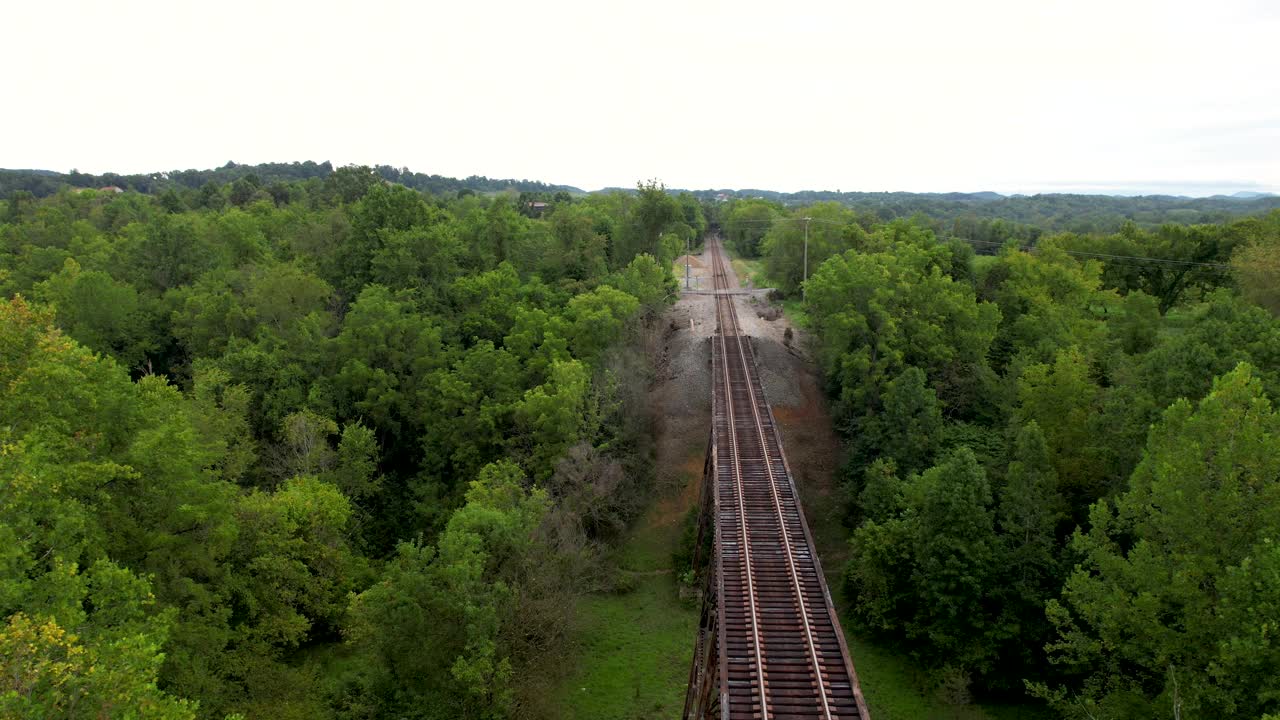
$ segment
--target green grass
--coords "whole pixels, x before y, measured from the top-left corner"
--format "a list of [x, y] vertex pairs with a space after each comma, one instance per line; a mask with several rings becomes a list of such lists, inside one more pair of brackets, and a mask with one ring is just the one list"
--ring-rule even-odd
[[672, 554], [675, 550], [683, 527], [680, 523], [684, 515], [672, 522], [656, 522], [652, 512], [649, 517], [642, 519], [632, 531], [628, 539], [618, 550], [617, 560], [623, 572], [640, 573], [664, 572], [672, 567]]
[[918, 719], [944, 717], [952, 717], [945, 714], [956, 710], [923, 693], [921, 687], [923, 678], [919, 677], [919, 670], [906, 658], [846, 632], [846, 637], [868, 708], [873, 718], [880, 720]]
[[577, 647], [576, 662], [556, 694], [557, 717], [567, 720], [658, 720], [678, 717], [682, 709], [699, 612], [697, 605], [679, 599], [676, 579], [671, 570], [671, 556], [680, 538], [684, 514], [658, 502], [633, 530], [625, 543], [618, 549], [616, 559], [622, 572], [629, 575], [635, 589], [623, 594], [597, 594], [580, 599], [573, 636]]
[[678, 717], [682, 708], [697, 621], [697, 611], [678, 600], [675, 580], [671, 574], [637, 576], [635, 591], [622, 595], [594, 595], [580, 601], [578, 636], [581, 647], [580, 662], [560, 690], [558, 706], [568, 720], [653, 720]]
[[580, 599], [571, 639], [574, 649], [560, 682], [550, 695], [556, 720], [655, 720], [679, 717], [682, 711], [698, 621], [701, 608], [696, 602], [680, 600], [676, 575], [672, 572], [672, 555], [681, 542], [690, 506], [695, 503], [703, 466], [704, 440], [699, 437], [687, 440], [671, 460], [680, 460], [658, 479], [654, 500], [614, 552], [613, 560], [622, 576], [620, 585], [632, 588], [626, 593], [589, 595]]
[[802, 328], [809, 328], [809, 318], [802, 299], [795, 298], [781, 300], [781, 304], [785, 315], [793, 325]]
[[730, 260], [734, 271], [738, 278], [741, 287], [746, 287], [748, 279], [754, 288], [771, 287], [765, 275], [764, 266], [764, 261], [760, 259], [750, 260], [735, 257]]
[[907, 658], [873, 642], [852, 635], [846, 631], [846, 636], [870, 715], [877, 720], [1046, 720], [1051, 717], [1043, 707], [1030, 704], [988, 704], [960, 706], [949, 705], [934, 693], [926, 690], [929, 685], [929, 678]]

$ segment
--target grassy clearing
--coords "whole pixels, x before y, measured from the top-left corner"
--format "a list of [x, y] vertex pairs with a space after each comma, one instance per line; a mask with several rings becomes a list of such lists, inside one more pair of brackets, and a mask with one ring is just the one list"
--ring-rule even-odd
[[764, 271], [764, 261], [760, 259], [750, 260], [734, 257], [731, 261], [734, 271], [738, 278], [740, 286], [747, 287], [749, 280], [753, 288], [770, 287]]
[[956, 706], [948, 704], [934, 692], [925, 689], [931, 685], [929, 676], [907, 658], [869, 640], [845, 632], [871, 716], [877, 720], [1044, 720], [1052, 717], [1042, 706], [1028, 704], [989, 704]]
[[784, 314], [791, 322], [795, 326], [805, 329], [809, 327], [810, 319], [805, 309], [802, 299], [785, 299], [781, 301]]
[[749, 279], [754, 288], [771, 287], [765, 273], [763, 258], [749, 259], [741, 257], [729, 244], [722, 245], [730, 259], [731, 264], [741, 287], [746, 287]]
[[680, 537], [687, 500], [665, 499], [655, 503], [618, 551], [618, 563], [635, 587], [625, 594], [588, 596], [579, 601], [574, 637], [578, 648], [576, 663], [557, 693], [557, 713], [567, 720], [654, 720], [678, 717], [682, 709], [699, 608], [678, 598], [677, 580], [671, 570], [671, 557]]
[[972, 710], [972, 708], [956, 708], [945, 705], [921, 690], [924, 683], [919, 671], [906, 658], [846, 632], [849, 647], [854, 659], [856, 672], [871, 714], [876, 720], [914, 720], [922, 718], [963, 718], [976, 720], [985, 716], [979, 714], [956, 715], [957, 710]]
[[678, 601], [675, 580], [669, 573], [637, 577], [635, 591], [622, 595], [589, 597], [580, 602], [577, 633], [581, 649], [580, 662], [561, 689], [559, 707], [566, 719], [639, 720], [676, 718], [682, 709], [698, 612]]

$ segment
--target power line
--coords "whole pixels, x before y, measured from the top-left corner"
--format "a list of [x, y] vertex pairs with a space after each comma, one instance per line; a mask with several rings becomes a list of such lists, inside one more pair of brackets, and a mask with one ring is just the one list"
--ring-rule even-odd
[[[788, 221], [796, 221], [803, 222], [807, 218], [799, 217], [780, 217], [768, 220], [748, 220], [736, 221], [736, 224], [773, 224], [777, 222]], [[852, 223], [847, 223], [811, 217], [807, 219], [811, 222], [820, 223], [844, 227]], [[727, 226], [727, 222], [722, 224]]]

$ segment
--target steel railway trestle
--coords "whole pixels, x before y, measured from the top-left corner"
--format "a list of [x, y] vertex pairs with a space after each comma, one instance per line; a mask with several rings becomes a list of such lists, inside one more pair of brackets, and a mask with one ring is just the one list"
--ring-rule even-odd
[[[710, 240], [718, 327], [712, 339], [713, 423], [705, 467], [695, 564], [703, 579], [703, 604], [683, 716], [686, 720], [816, 718], [831, 720], [869, 717], [799, 501], [772, 414], [759, 379], [751, 343], [741, 332], [718, 241]], [[705, 557], [708, 533], [712, 540], [712, 557]]]

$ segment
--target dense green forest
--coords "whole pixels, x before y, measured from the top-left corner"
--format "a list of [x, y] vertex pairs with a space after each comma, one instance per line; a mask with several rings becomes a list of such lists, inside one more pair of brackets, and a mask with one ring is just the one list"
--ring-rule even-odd
[[[240, 192], [247, 185], [266, 188], [276, 199], [286, 192], [288, 183], [301, 183], [311, 191], [336, 171], [330, 162], [302, 162], [247, 165], [230, 162], [219, 168], [208, 170], [182, 170], [126, 175], [111, 173], [96, 175], [72, 171], [66, 174], [49, 171], [0, 169], [0, 197], [9, 197], [14, 191], [25, 191], [37, 197], [47, 197], [64, 188], [95, 189], [112, 186], [122, 189], [155, 194], [171, 189], [178, 191], [200, 189], [209, 184], [214, 188], [239, 182]], [[372, 169], [382, 179], [432, 194], [517, 191], [550, 195], [557, 192], [582, 193], [578, 188], [526, 180], [498, 179], [476, 176], [460, 179], [413, 172], [405, 168], [378, 166]]]
[[848, 456], [844, 483], [852, 554], [844, 576], [850, 615], [857, 628], [914, 657], [952, 697], [968, 691], [987, 698], [1037, 697], [1065, 718], [1260, 718], [1280, 711], [1280, 411], [1280, 213], [1211, 225], [1122, 226], [1112, 234], [1044, 233], [976, 247], [927, 220], [887, 222], [832, 202], [791, 210], [760, 200], [730, 202], [720, 220], [738, 253], [759, 257], [784, 293], [801, 292], [804, 217], [808, 220], [810, 274], [804, 307]]
[[[1146, 228], [1168, 223], [1189, 224], [1225, 223], [1244, 216], [1259, 216], [1280, 208], [1280, 197], [1243, 195], [1200, 198], [1160, 195], [1135, 197], [1062, 193], [1005, 196], [992, 192], [959, 193], [861, 192], [806, 191], [793, 193], [748, 189], [740, 190], [696, 190], [688, 193], [708, 206], [755, 202], [781, 211], [833, 202], [855, 211], [867, 219], [884, 222], [905, 217], [928, 223], [939, 233], [976, 241], [1001, 242], [1012, 237], [1033, 241], [1043, 232], [1114, 233], [1130, 222]], [[239, 164], [232, 162], [213, 170], [179, 170], [136, 175], [67, 173], [33, 170], [0, 170], [0, 198], [20, 190], [42, 198], [66, 187], [97, 189], [108, 185], [156, 195], [172, 188], [179, 192], [239, 183], [232, 188], [242, 194], [264, 188], [277, 199], [285, 198], [285, 185], [300, 182], [313, 191], [335, 171], [330, 162]], [[436, 195], [517, 191], [539, 201], [584, 193], [580, 188], [529, 180], [493, 179], [477, 175], [460, 179], [380, 165], [373, 170], [385, 180]], [[606, 188], [601, 194], [635, 193], [633, 188]]]
[[42, 199], [20, 189], [0, 206], [0, 674], [0, 717], [490, 718], [529, 714], [562, 646], [575, 594], [608, 587], [615, 580], [605, 551], [642, 505], [651, 485], [651, 418], [644, 402], [655, 321], [676, 290], [668, 261], [707, 226], [698, 202], [649, 183], [632, 193], [576, 199], [560, 194], [531, 218], [528, 205], [509, 196], [431, 195], [388, 181], [374, 168], [346, 167], [317, 177], [270, 182], [250, 177], [169, 185], [156, 194], [61, 190]]
[[386, 169], [297, 164], [270, 171], [235, 166], [119, 193], [13, 187], [0, 207], [0, 689], [0, 717], [493, 718], [545, 716], [547, 677], [560, 671], [574, 597], [620, 584], [608, 552], [651, 495], [653, 422], [644, 399], [662, 311], [677, 292], [669, 262], [689, 242], [716, 229], [802, 306], [846, 449], [844, 499], [852, 558], [845, 571], [848, 618], [863, 632], [912, 657], [954, 695], [1037, 700], [1065, 718], [1263, 717], [1280, 709], [1280, 357], [1280, 212], [1243, 218], [1262, 206], [1188, 223], [1136, 218], [1102, 224], [1068, 203], [1054, 221], [961, 218], [944, 209], [904, 218], [835, 201], [793, 207], [763, 198], [709, 202], [647, 182], [633, 191], [582, 196], [556, 186], [513, 187], [489, 197], [470, 187], [421, 188]]
[[727, 197], [731, 203], [756, 202], [783, 210], [834, 202], [880, 222], [907, 217], [928, 223], [942, 233], [977, 240], [1002, 240], [1012, 236], [1035, 238], [1045, 232], [1112, 233], [1131, 222], [1147, 228], [1167, 223], [1190, 224], [1223, 223], [1240, 217], [1261, 215], [1280, 208], [1280, 196], [1248, 197], [1217, 196], [1205, 198], [1166, 196], [1120, 196], [1077, 194], [1048, 194], [1004, 196], [995, 193], [821, 192], [784, 193], [756, 190], [698, 191], [693, 194], [704, 201]]

